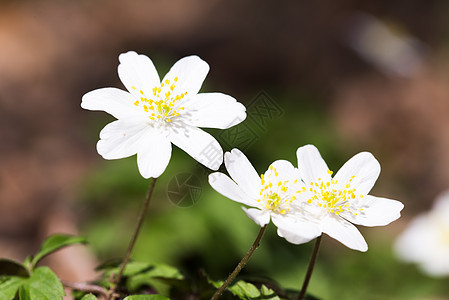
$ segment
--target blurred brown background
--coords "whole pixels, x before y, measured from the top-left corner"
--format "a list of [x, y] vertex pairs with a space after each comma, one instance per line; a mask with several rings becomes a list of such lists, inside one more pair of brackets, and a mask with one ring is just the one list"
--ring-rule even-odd
[[[0, 1], [0, 256], [20, 260], [37, 249], [40, 241], [51, 232], [78, 232], [79, 217], [72, 212], [77, 203], [74, 190], [85, 174], [102, 162], [93, 145], [103, 124], [96, 124], [93, 117], [106, 114], [83, 111], [80, 107], [82, 94], [94, 89], [109, 86], [122, 87], [117, 75], [118, 54], [130, 50], [147, 54], [156, 62], [166, 60], [165, 70], [178, 59], [188, 54], [197, 54], [212, 66], [205, 84], [208, 91], [216, 90], [231, 94], [245, 104], [260, 90], [265, 90], [284, 107], [319, 106], [323, 111], [322, 117], [332, 124], [332, 131], [338, 132], [338, 149], [344, 149], [347, 158], [359, 151], [369, 150], [380, 160], [383, 169], [377, 190], [380, 194], [399, 199], [406, 204], [405, 218], [429, 207], [437, 194], [449, 186], [449, 80], [448, 49], [449, 3], [445, 1], [330, 0], [324, 1], [262, 1], [214, 0], [92, 1], [45, 0], [41, 1]], [[55, 260], [49, 262], [62, 277], [73, 280], [91, 279], [95, 258], [82, 247], [72, 250], [85, 257], [84, 262], [73, 266], [62, 265]], [[292, 148], [311, 142], [290, 136]], [[290, 117], [295, 116], [295, 111], [286, 111]], [[290, 97], [280, 97], [287, 90]], [[314, 130], [310, 128], [297, 128], [301, 131]]]

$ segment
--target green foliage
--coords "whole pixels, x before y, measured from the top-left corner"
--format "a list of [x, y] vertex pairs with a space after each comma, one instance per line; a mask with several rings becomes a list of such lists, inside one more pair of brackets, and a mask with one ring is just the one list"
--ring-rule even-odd
[[0, 299], [5, 300], [13, 300], [18, 295], [20, 300], [46, 300], [61, 299], [65, 294], [63, 286], [56, 274], [46, 266], [35, 268], [36, 264], [44, 257], [62, 248], [73, 244], [86, 243], [85, 238], [68, 235], [59, 234], [48, 237], [43, 243], [39, 252], [32, 256], [27, 257], [23, 264], [7, 259], [0, 259]]
[[31, 265], [34, 267], [41, 259], [50, 254], [64, 247], [75, 244], [83, 244], [88, 243], [86, 239], [82, 237], [62, 234], [56, 234], [47, 238], [43, 243], [39, 252], [35, 254], [31, 261]]
[[22, 283], [19, 289], [19, 296], [20, 300], [32, 300], [36, 299], [43, 300], [48, 300], [61, 299], [65, 294], [63, 286], [61, 282], [55, 273], [51, 271], [48, 267], [43, 266], [35, 269], [32, 274], [31, 277], [25, 280]]
[[134, 296], [129, 296], [123, 299], [126, 300], [169, 300], [170, 298], [160, 295], [132, 295]]
[[10, 276], [0, 283], [0, 299], [9, 300], [13, 300], [19, 288], [27, 279], [25, 278], [13, 276]]
[[97, 300], [98, 298], [92, 294], [88, 294], [84, 295], [81, 299], [82, 300]]

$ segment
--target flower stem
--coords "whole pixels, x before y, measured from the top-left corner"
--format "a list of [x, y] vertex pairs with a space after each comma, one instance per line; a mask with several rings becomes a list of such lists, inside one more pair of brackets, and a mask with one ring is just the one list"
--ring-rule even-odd
[[130, 241], [124, 258], [117, 276], [113, 279], [113, 283], [111, 287], [109, 295], [111, 295], [111, 300], [115, 299], [114, 293], [117, 288], [130, 257], [136, 241], [142, 225], [146, 211], [147, 211], [154, 189], [157, 178], [153, 178], [146, 196], [146, 198], [138, 217], [136, 226], [132, 237]]
[[256, 250], [259, 245], [261, 239], [266, 229], [267, 225], [264, 225], [260, 230], [254, 242], [249, 250], [246, 255], [242, 259], [231, 274], [228, 277], [221, 287], [218, 289], [212, 297], [211, 300], [215, 300], [219, 298], [219, 297], [224, 291], [227, 287], [235, 278], [238, 274], [243, 268], [249, 260], [255, 250]]
[[316, 240], [311, 259], [310, 260], [308, 268], [300, 293], [298, 297], [298, 300], [303, 300], [305, 295], [306, 295], [306, 291], [311, 277], [317, 257], [319, 249], [321, 243], [322, 235], [320, 235]]

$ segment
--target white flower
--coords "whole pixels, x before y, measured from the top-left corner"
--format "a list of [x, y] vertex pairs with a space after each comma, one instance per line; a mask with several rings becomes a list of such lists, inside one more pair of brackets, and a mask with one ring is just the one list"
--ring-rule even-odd
[[209, 70], [209, 65], [197, 56], [188, 56], [175, 63], [161, 82], [155, 67], [150, 59], [146, 56], [130, 51], [119, 56], [118, 75], [129, 92], [114, 88], [104, 88], [91, 91], [83, 96], [81, 105], [84, 109], [105, 111], [118, 119], [104, 127], [100, 134], [100, 139], [97, 145], [97, 152], [106, 159], [118, 159], [127, 157], [137, 154], [138, 169], [144, 178], [157, 177], [161, 175], [167, 166], [171, 156], [171, 143], [175, 144], [201, 163], [216, 171], [223, 161], [223, 151], [217, 141], [209, 134], [197, 127], [226, 129], [243, 121], [246, 117], [245, 107], [230, 96], [220, 93], [198, 93]]
[[413, 219], [406, 229], [398, 238], [395, 244], [395, 251], [398, 257], [407, 262], [412, 262], [417, 263], [422, 271], [431, 276], [445, 276], [449, 275], [449, 191], [441, 195], [437, 198], [431, 211], [419, 215]]
[[224, 160], [226, 168], [231, 178], [222, 173], [218, 172], [209, 175], [209, 183], [217, 192], [230, 199], [254, 208], [243, 208], [247, 215], [261, 227], [269, 223], [270, 218], [278, 228], [278, 232], [279, 236], [283, 237], [288, 241], [295, 244], [305, 243], [316, 237], [320, 234], [316, 226], [305, 221], [299, 212], [292, 209], [292, 204], [296, 199], [297, 192], [303, 187], [303, 183], [299, 179], [298, 172], [289, 161], [282, 160], [278, 160], [271, 164], [266, 172], [259, 177], [259, 175], [244, 154], [239, 149], [234, 149], [230, 152], [225, 153]]
[[366, 251], [368, 247], [363, 237], [353, 224], [368, 226], [384, 226], [400, 217], [400, 212], [403, 208], [403, 204], [399, 201], [376, 197], [368, 194], [380, 174], [380, 165], [373, 155], [367, 152], [357, 154], [344, 164], [334, 177], [321, 156], [317, 148], [311, 145], [307, 145], [297, 149], [298, 168], [305, 186], [299, 194], [295, 206], [304, 210], [309, 220], [318, 226], [320, 231], [339, 241], [351, 249]]

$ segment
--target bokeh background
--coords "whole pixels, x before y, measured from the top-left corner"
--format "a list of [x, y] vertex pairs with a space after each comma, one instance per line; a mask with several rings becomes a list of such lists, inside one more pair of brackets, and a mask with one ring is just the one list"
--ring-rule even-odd
[[[429, 278], [420, 273], [416, 267], [399, 262], [392, 251], [393, 241], [413, 216], [430, 208], [434, 197], [449, 187], [449, 2], [442, 0], [417, 1], [353, 0], [297, 1], [178, 0], [128, 1], [120, 0], [76, 1], [60, 0], [0, 1], [0, 256], [20, 260], [37, 250], [40, 242], [50, 233], [63, 232], [81, 234], [90, 240], [90, 246], [72, 247], [50, 257], [46, 261], [64, 280], [81, 281], [95, 278], [94, 268], [99, 262], [123, 255], [149, 183], [138, 174], [135, 157], [116, 161], [105, 161], [96, 153], [95, 146], [100, 129], [114, 118], [105, 113], [84, 111], [80, 107], [81, 95], [94, 89], [110, 86], [123, 88], [116, 71], [119, 53], [132, 50], [151, 56], [162, 76], [177, 59], [195, 53], [210, 64], [211, 70], [202, 88], [202, 92], [221, 91], [233, 96], [248, 107], [248, 120], [227, 133], [211, 130], [226, 150], [242, 148], [261, 174], [273, 160], [284, 158], [296, 163], [295, 152], [298, 147], [311, 142], [318, 147], [334, 172], [354, 154], [365, 150], [373, 153], [382, 165], [382, 173], [371, 194], [401, 200], [405, 205], [402, 219], [386, 227], [360, 228], [370, 246], [367, 254], [353, 251], [326, 237], [324, 241], [309, 291], [322, 299], [449, 299], [448, 278]], [[199, 268], [205, 269], [213, 279], [224, 279], [246, 252], [258, 232], [258, 226], [246, 217], [239, 205], [219, 195], [211, 189], [206, 180], [208, 172], [179, 149], [174, 149], [170, 165], [159, 180], [146, 222], [133, 256], [137, 260], [166, 263], [177, 266], [187, 274], [195, 274]], [[268, 277], [286, 287], [299, 289], [305, 272], [312, 245], [292, 245], [276, 235], [275, 226], [271, 227], [241, 277]], [[173, 196], [189, 192], [181, 205]], [[173, 180], [186, 184], [177, 187]]]

